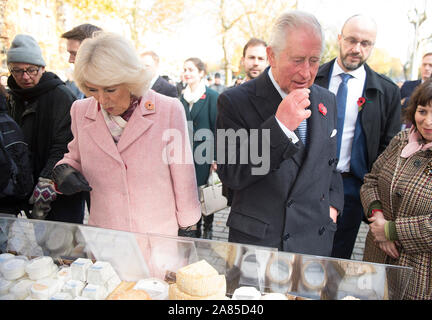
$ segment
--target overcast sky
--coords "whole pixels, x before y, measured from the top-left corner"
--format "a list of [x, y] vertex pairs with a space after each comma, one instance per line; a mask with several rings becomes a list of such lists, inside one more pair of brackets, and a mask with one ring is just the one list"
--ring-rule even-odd
[[[391, 56], [399, 58], [402, 63], [406, 63], [413, 41], [413, 26], [408, 22], [407, 13], [416, 4], [423, 4], [425, 0], [299, 0], [299, 9], [310, 12], [317, 17], [327, 34], [338, 34], [346, 19], [355, 14], [361, 13], [369, 15], [377, 21], [378, 29], [376, 47], [387, 50]], [[198, 14], [200, 4], [205, 5], [205, 0], [198, 5], [188, 17], [188, 22], [181, 26], [174, 35], [155, 35], [154, 39], [146, 39], [155, 45], [156, 49], [169, 55], [175, 55], [180, 61], [192, 56], [197, 56], [206, 61], [220, 61], [223, 55], [220, 43], [216, 36], [215, 25], [207, 16]], [[432, 32], [432, 17], [426, 22], [429, 32]], [[421, 53], [427, 50], [432, 52], [432, 43], [428, 47], [421, 49]], [[432, 0], [427, 0], [430, 11], [432, 11]]]
[[[425, 0], [361, 0], [357, 1], [351, 0], [300, 0], [300, 9], [313, 13], [325, 28], [329, 28], [339, 32], [346, 19], [355, 14], [361, 13], [371, 16], [377, 22], [378, 28], [376, 47], [385, 49], [393, 56], [401, 59], [402, 63], [406, 61], [408, 52], [413, 42], [414, 28], [408, 21], [408, 11], [416, 4], [422, 4]], [[431, 21], [427, 21], [428, 25], [431, 26]], [[432, 10], [432, 5], [428, 7]], [[432, 0], [427, 1], [432, 3]], [[432, 32], [431, 28], [428, 29]]]

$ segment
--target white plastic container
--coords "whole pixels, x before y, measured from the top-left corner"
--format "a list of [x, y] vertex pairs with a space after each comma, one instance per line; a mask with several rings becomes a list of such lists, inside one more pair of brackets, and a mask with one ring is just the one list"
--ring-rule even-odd
[[168, 300], [169, 286], [166, 282], [156, 278], [146, 278], [148, 279], [143, 279], [139, 280], [133, 288], [133, 289], [138, 290], [143, 290], [147, 292], [153, 300]]

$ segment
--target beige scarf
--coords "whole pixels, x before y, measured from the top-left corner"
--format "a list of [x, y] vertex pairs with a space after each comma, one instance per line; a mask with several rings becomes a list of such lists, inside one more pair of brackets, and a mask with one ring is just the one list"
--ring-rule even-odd
[[189, 103], [189, 110], [191, 111], [194, 104], [195, 103], [204, 95], [206, 91], [206, 87], [204, 81], [201, 81], [195, 91], [192, 92], [190, 86], [188, 85], [185, 89], [183, 94], [183, 98]]
[[132, 95], [129, 108], [125, 112], [123, 115], [119, 116], [110, 115], [109, 113], [102, 108], [101, 109], [104, 119], [111, 134], [113, 138], [115, 143], [117, 144], [132, 114], [138, 106], [140, 101], [142, 100]]

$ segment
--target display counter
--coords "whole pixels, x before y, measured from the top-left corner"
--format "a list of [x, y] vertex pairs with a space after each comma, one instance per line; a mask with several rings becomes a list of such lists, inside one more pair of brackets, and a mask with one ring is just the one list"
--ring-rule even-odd
[[[122, 297], [128, 299], [142, 298], [155, 299], [237, 299], [241, 300], [262, 299], [305, 299], [338, 300], [342, 299], [383, 300], [401, 299], [412, 271], [410, 268], [282, 252], [271, 248], [208, 240], [165, 236], [154, 234], [139, 234], [81, 225], [40, 220], [33, 220], [0, 215], [0, 299], [114, 299]], [[36, 289], [51, 287], [50, 293], [40, 293]], [[17, 294], [18, 281], [21, 289], [25, 287], [27, 293]], [[105, 289], [99, 292], [99, 285], [103, 284]], [[147, 292], [140, 295], [140, 290]]]

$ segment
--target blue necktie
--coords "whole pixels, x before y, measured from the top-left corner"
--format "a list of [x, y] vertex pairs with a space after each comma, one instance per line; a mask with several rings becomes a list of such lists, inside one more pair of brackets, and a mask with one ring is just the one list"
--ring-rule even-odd
[[337, 107], [337, 155], [339, 159], [340, 153], [341, 143], [343, 131], [345, 114], [346, 108], [346, 104], [348, 88], [347, 83], [352, 76], [348, 74], [344, 73], [340, 75], [342, 81], [339, 86], [336, 97]]
[[307, 128], [307, 121], [305, 118], [300, 124], [297, 129], [299, 134], [299, 137], [302, 141], [305, 146], [306, 146], [306, 142]]

